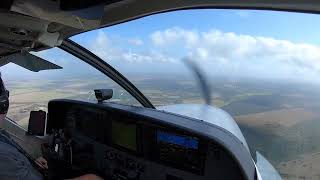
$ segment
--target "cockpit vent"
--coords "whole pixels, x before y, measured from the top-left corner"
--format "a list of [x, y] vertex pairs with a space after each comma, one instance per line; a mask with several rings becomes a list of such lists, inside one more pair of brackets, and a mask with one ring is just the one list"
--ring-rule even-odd
[[14, 34], [21, 36], [26, 36], [31, 32], [27, 30], [26, 29], [16, 28], [9, 28], [9, 31]]

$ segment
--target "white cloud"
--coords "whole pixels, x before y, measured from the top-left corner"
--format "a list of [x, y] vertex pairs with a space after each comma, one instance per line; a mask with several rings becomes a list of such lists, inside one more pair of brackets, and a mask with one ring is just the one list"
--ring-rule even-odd
[[[149, 41], [144, 41], [142, 46], [129, 45], [135, 42], [125, 39], [126, 46], [123, 42], [118, 42], [107, 36], [106, 32], [100, 31], [90, 44], [88, 48], [105, 60], [122, 63], [143, 63], [145, 64], [160, 63], [171, 68], [179, 70], [178, 63], [183, 58], [187, 57], [199, 62], [204, 69], [210, 73], [223, 73], [235, 75], [251, 75], [267, 77], [277, 77], [304, 78], [315, 79], [315, 75], [320, 75], [320, 46], [302, 43], [295, 43], [290, 41], [266, 37], [238, 34], [231, 32], [224, 32], [214, 29], [206, 31], [201, 31], [185, 29], [178, 27], [171, 28], [153, 32], [149, 36]], [[143, 68], [144, 66], [138, 67]]]
[[130, 53], [124, 53], [121, 55], [122, 59], [128, 62], [133, 63], [143, 63], [148, 62], [146, 63], [158, 62], [167, 63], [165, 62], [171, 63], [177, 61], [177, 60], [171, 57], [166, 56], [160, 53], [156, 52], [147, 53], [143, 54], [132, 53], [128, 52]]
[[122, 53], [115, 48], [113, 48], [111, 40], [108, 38], [106, 33], [101, 30], [99, 30], [97, 36], [92, 40], [94, 41], [89, 42], [88, 48], [94, 53], [100, 57], [105, 60], [111, 60], [115, 58], [120, 54]]
[[188, 44], [188, 45], [192, 45], [198, 42], [199, 40], [199, 34], [195, 31], [185, 30], [181, 28], [177, 27], [172, 28], [162, 31], [157, 31], [151, 34], [150, 37], [155, 46], [163, 46], [174, 42], [181, 41], [182, 41]]
[[252, 61], [250, 62], [259, 61], [267, 61], [277, 63], [284, 63], [288, 65], [294, 65], [303, 68], [310, 68], [316, 70], [320, 70], [320, 47], [309, 44], [295, 43], [288, 41], [265, 37], [261, 37], [231, 33], [228, 33], [217, 30], [211, 30], [204, 32], [199, 32], [192, 30], [188, 30], [177, 27], [166, 29], [162, 31], [157, 31], [150, 35], [151, 40], [155, 46], [169, 47], [179, 45], [181, 46], [174, 49], [187, 49], [188, 53], [188, 56], [196, 60], [199, 60], [211, 62], [221, 62]]
[[128, 42], [130, 44], [135, 45], [139, 45], [137, 46], [143, 45], [143, 41], [141, 39], [137, 38], [131, 38], [133, 39], [129, 39]]
[[235, 12], [236, 15], [242, 18], [246, 18], [250, 16], [250, 12], [247, 10], [239, 10]]
[[[146, 63], [159, 62], [163, 63], [166, 62], [173, 62], [177, 60], [173, 58], [166, 56], [161, 53], [154, 51], [151, 50], [143, 53], [131, 52], [133, 51], [129, 49], [131, 48], [125, 49], [118, 47], [116, 47], [110, 38], [108, 38], [106, 33], [102, 31], [99, 31], [97, 37], [93, 40], [89, 46], [89, 49], [97, 55], [103, 59], [109, 61], [113, 61], [135, 63], [143, 63], [148, 62]], [[134, 42], [137, 43], [138, 41]]]

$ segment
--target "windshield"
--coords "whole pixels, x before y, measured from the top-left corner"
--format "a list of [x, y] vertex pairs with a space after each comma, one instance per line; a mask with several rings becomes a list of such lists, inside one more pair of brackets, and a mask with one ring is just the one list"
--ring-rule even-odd
[[205, 102], [202, 93], [202, 87], [190, 67], [186, 65], [186, 60], [194, 62], [204, 78], [210, 92], [207, 95], [213, 105], [221, 108], [233, 116], [248, 142], [253, 155], [257, 150], [272, 163], [284, 179], [314, 179], [319, 177], [320, 127], [320, 93], [319, 89], [320, 77], [320, 45], [318, 15], [269, 11], [229, 10], [206, 10], [202, 9], [178, 11], [154, 15], [106, 28], [77, 35], [71, 38], [95, 53], [122, 73], [146, 95], [155, 106], [160, 106], [174, 104], [201, 104]]
[[70, 99], [93, 102], [97, 102], [93, 90], [96, 89], [113, 89], [113, 98], [107, 101], [129, 105], [140, 105], [130, 94], [106, 76], [87, 64], [75, 57], [57, 48], [53, 48], [34, 54], [59, 65], [63, 67], [63, 69], [59, 69], [36, 72], [29, 71], [18, 65], [11, 63], [0, 68], [2, 78], [6, 87], [10, 92], [10, 106], [7, 117], [16, 122], [25, 129], [27, 129], [29, 120], [30, 111], [42, 110], [47, 111], [48, 102], [53, 99]]

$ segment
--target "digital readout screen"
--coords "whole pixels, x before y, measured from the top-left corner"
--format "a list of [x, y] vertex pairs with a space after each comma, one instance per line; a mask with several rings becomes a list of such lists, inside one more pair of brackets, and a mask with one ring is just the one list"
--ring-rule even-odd
[[112, 143], [119, 146], [123, 147], [130, 150], [135, 151], [137, 150], [137, 142], [136, 137], [137, 139], [136, 132], [136, 125], [132, 124], [125, 123], [121, 122], [113, 121], [112, 124]]
[[172, 144], [176, 145], [189, 149], [198, 149], [199, 142], [197, 138], [193, 137], [178, 135], [162, 131], [158, 131], [157, 134], [157, 141], [159, 142]]

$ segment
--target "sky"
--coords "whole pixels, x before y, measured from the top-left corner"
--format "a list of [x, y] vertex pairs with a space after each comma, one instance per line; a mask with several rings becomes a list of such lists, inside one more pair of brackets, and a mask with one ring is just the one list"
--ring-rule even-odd
[[[224, 75], [238, 77], [254, 77], [287, 80], [307, 81], [320, 83], [317, 79], [320, 74], [320, 15], [270, 11], [238, 10], [226, 10], [202, 9], [200, 10], [185, 10], [153, 15], [118, 25], [88, 32], [70, 38], [95, 53], [113, 66], [130, 79], [130, 74], [150, 74], [154, 73], [161, 74], [183, 74], [190, 73], [183, 63], [185, 59], [189, 59], [197, 63], [208, 76]], [[38, 55], [58, 64], [65, 68], [60, 71], [50, 71], [29, 75], [34, 77], [39, 74], [43, 77], [64, 72], [81, 73], [93, 71], [84, 64], [79, 64], [76, 59], [57, 49], [44, 51]], [[0, 69], [6, 73], [17, 72], [16, 76], [22, 75], [26, 78], [25, 71], [14, 65], [9, 65]]]

